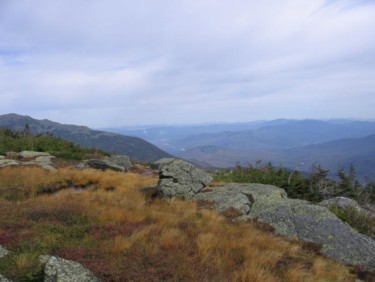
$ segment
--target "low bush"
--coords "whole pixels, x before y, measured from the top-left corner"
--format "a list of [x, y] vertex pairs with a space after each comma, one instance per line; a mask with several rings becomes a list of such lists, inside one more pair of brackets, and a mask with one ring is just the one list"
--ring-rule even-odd
[[359, 232], [363, 234], [367, 235], [375, 239], [375, 216], [370, 214], [365, 214], [358, 211], [352, 207], [348, 207], [344, 209], [336, 206], [337, 205], [332, 205], [329, 209], [339, 218], [343, 221], [346, 222]]
[[97, 149], [88, 149], [82, 148], [78, 145], [58, 137], [56, 137], [51, 134], [37, 135], [25, 134], [25, 132], [15, 132], [8, 129], [0, 129], [0, 154], [4, 154], [11, 151], [18, 152], [25, 150], [47, 152], [54, 156], [58, 157], [65, 160], [80, 160], [92, 157], [102, 157], [109, 154]]

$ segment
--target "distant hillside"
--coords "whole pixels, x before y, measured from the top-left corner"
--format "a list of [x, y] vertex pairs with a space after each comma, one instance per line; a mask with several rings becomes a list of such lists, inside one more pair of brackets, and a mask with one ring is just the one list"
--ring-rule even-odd
[[302, 161], [307, 165], [318, 163], [325, 167], [330, 169], [334, 172], [342, 168], [348, 168], [352, 164], [355, 166], [358, 176], [362, 177], [370, 177], [371, 179], [375, 179], [375, 134], [374, 134], [360, 138], [341, 139], [320, 144], [305, 146], [304, 147], [291, 149], [284, 152], [284, 159], [291, 155], [295, 165], [297, 165]]
[[214, 146], [224, 148], [243, 150], [266, 149], [286, 149], [331, 141], [339, 139], [364, 137], [375, 133], [375, 122], [365, 121], [343, 120], [331, 120], [327, 121], [313, 120], [295, 120], [279, 119], [270, 121], [257, 121], [245, 123], [237, 123], [179, 126], [149, 126], [126, 128], [112, 128], [111, 131], [138, 137], [142, 138], [156, 145], [162, 149], [172, 154], [177, 154], [181, 151], [203, 146]]
[[130, 158], [145, 161], [154, 161], [164, 157], [169, 157], [170, 155], [157, 147], [142, 139], [137, 137], [132, 137], [119, 134], [102, 131], [94, 130], [84, 126], [68, 125], [62, 124], [44, 119], [45, 120], [37, 120], [27, 116], [23, 116], [15, 114], [0, 115], [0, 128], [8, 128], [14, 130], [23, 130], [26, 124], [28, 124], [32, 133], [34, 134], [45, 133], [49, 132], [56, 136], [60, 137], [78, 144], [86, 148], [95, 148], [104, 150], [104, 151], [128, 155]]
[[182, 148], [193, 148], [199, 146], [203, 146], [212, 145], [220, 147], [244, 150], [253, 149], [285, 149], [326, 142], [344, 138], [354, 138], [363, 137], [371, 134], [375, 134], [375, 122], [365, 122], [353, 121], [341, 122], [310, 120], [279, 120], [277, 121], [263, 123], [260, 127], [253, 129], [241, 131], [229, 131], [217, 133], [209, 133], [194, 135], [174, 142], [174, 146]]
[[293, 169], [309, 172], [313, 164], [320, 164], [322, 167], [330, 170], [333, 177], [338, 170], [343, 168], [347, 169], [353, 163], [357, 171], [357, 175], [361, 178], [368, 177], [375, 180], [375, 133], [366, 137], [358, 138], [343, 139], [312, 145], [287, 149], [262, 149], [244, 150], [216, 147], [218, 146], [200, 146], [181, 152], [179, 156], [192, 161], [199, 160], [201, 164], [205, 162], [207, 167], [232, 167], [238, 162], [244, 164], [251, 163], [253, 166], [257, 160], [261, 160], [265, 162], [271, 161], [274, 165], [281, 165]]

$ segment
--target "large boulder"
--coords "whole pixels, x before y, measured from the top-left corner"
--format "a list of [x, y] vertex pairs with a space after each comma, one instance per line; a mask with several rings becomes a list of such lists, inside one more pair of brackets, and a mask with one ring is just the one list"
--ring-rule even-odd
[[208, 185], [208, 183], [212, 181], [212, 177], [204, 171], [183, 160], [179, 159], [163, 159], [158, 161], [159, 171], [159, 182], [157, 188], [157, 192], [159, 196], [166, 197], [175, 197], [175, 196], [187, 198], [191, 198], [201, 190]]
[[119, 166], [124, 168], [124, 171], [128, 171], [132, 168], [132, 164], [130, 159], [128, 156], [124, 155], [112, 155], [108, 160], [113, 163]]
[[285, 236], [289, 238], [299, 239], [304, 241], [316, 243], [322, 246], [322, 253], [338, 261], [353, 265], [362, 266], [365, 270], [375, 271], [375, 241], [368, 237], [357, 232], [339, 219], [325, 207], [311, 204], [308, 201], [288, 199], [284, 190], [275, 186], [259, 184], [237, 184], [233, 183], [220, 187], [213, 187], [211, 191], [198, 193], [194, 197], [195, 200], [212, 202], [218, 211], [222, 213], [226, 209], [232, 208], [237, 209], [242, 215], [236, 219], [239, 220], [256, 219], [261, 222], [267, 223], [273, 226], [277, 235]]
[[44, 282], [94, 282], [99, 281], [89, 270], [83, 267], [80, 263], [69, 260], [64, 259], [59, 257], [46, 255], [47, 256], [40, 256], [39, 260], [44, 266]]
[[293, 200], [289, 199], [287, 202], [294, 213], [292, 219], [299, 239], [310, 242], [319, 243], [322, 247], [322, 253], [336, 260], [353, 265], [361, 266], [366, 270], [375, 271], [375, 241], [371, 238], [357, 232], [347, 224], [343, 222], [325, 207], [310, 204], [309, 202], [298, 200]]

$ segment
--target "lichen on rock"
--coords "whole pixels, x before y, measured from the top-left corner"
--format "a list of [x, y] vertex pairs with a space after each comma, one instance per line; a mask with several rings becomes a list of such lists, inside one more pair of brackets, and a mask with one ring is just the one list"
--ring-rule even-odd
[[40, 262], [44, 265], [44, 282], [95, 282], [100, 281], [89, 270], [83, 267], [80, 263], [73, 261], [64, 259], [56, 256], [44, 255], [39, 258]]
[[205, 187], [212, 181], [212, 177], [204, 171], [181, 159], [163, 159], [159, 161], [159, 182], [157, 188], [157, 193], [162, 197], [176, 197], [191, 198]]

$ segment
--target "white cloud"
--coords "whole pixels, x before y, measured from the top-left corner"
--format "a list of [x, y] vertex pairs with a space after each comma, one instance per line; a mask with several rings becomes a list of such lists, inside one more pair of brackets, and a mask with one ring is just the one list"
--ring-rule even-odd
[[230, 2], [222, 0], [100, 1], [45, 0], [27, 1], [0, 1], [0, 113], [12, 112], [96, 126], [149, 123], [185, 123], [221, 120], [235, 121], [285, 117], [314, 118], [344, 117], [373, 118], [375, 79], [375, 36], [375, 4], [370, 1], [340, 0], [309, 0], [255, 1], [235, 0]]

